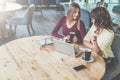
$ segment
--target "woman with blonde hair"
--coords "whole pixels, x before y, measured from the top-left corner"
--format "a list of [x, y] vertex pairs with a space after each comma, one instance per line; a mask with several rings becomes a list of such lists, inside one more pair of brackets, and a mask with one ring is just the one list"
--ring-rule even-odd
[[[80, 6], [76, 3], [71, 3], [69, 6], [67, 13], [67, 16], [65, 16], [61, 17], [59, 21], [57, 23], [55, 27], [52, 32], [52, 34], [53, 36], [67, 40], [70, 40], [70, 33], [73, 32], [75, 33], [75, 35], [72, 40], [73, 43], [82, 43], [84, 37], [86, 32], [85, 29], [85, 27], [83, 21], [80, 20]], [[61, 27], [62, 29], [62, 35], [58, 33], [58, 32]]]

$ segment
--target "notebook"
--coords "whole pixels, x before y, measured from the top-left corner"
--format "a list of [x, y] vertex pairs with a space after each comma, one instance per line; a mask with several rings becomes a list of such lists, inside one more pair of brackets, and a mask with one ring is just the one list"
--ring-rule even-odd
[[67, 43], [63, 41], [57, 40], [53, 40], [53, 44], [55, 48], [55, 50], [60, 52], [66, 55], [73, 56], [71, 57], [75, 57], [80, 56], [78, 55], [82, 52], [78, 49], [74, 48], [74, 45], [69, 43]]
[[37, 42], [41, 47], [51, 44], [53, 44], [53, 41], [50, 39], [49, 39], [45, 38], [47, 39], [37, 40]]

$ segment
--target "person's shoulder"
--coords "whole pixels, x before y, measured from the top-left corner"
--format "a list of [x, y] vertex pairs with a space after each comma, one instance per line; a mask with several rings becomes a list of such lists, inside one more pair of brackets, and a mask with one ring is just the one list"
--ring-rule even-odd
[[66, 19], [66, 16], [62, 16], [61, 19]]
[[116, 33], [112, 30], [110, 29], [104, 29], [105, 33], [110, 35], [114, 35]]
[[93, 24], [90, 29], [94, 31], [97, 29], [95, 25]]
[[60, 20], [66, 20], [66, 16], [62, 16], [61, 18], [60, 16]]

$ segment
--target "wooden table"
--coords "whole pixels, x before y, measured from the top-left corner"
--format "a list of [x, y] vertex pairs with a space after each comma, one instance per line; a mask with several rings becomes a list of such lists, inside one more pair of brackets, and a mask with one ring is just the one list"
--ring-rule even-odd
[[8, 38], [9, 36], [9, 34], [6, 28], [5, 29], [6, 24], [6, 20], [8, 15], [13, 14], [12, 12], [14, 12], [21, 9], [22, 7], [23, 6], [17, 3], [10, 2], [6, 2], [4, 5], [0, 5], [0, 39], [4, 38]]
[[19, 3], [10, 2], [6, 2], [4, 6], [2, 7], [0, 7], [0, 13], [4, 12], [2, 13], [6, 12], [9, 12], [18, 10], [22, 8], [22, 5], [18, 4]]
[[[65, 55], [59, 52], [55, 51], [53, 45], [46, 46], [44, 49], [40, 49], [40, 45], [35, 41], [38, 40], [43, 39], [49, 37], [47, 36], [34, 36], [36, 37], [32, 37], [24, 38], [12, 41], [0, 47], [0, 80], [100, 80], [104, 74], [105, 72], [105, 64], [103, 58], [102, 58], [94, 53], [92, 53], [93, 58], [94, 56], [95, 61], [90, 63], [87, 63], [81, 59], [84, 53], [82, 53], [79, 57], [75, 58]], [[78, 72], [73, 69], [73, 67], [80, 65], [82, 64], [84, 65], [88, 68], [80, 71], [78, 71]]]

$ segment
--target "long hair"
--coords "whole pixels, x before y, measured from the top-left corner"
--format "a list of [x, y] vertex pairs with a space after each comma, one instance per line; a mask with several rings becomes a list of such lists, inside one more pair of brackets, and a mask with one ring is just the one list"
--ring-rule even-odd
[[102, 7], [97, 7], [91, 11], [90, 17], [94, 19], [95, 20], [94, 25], [98, 28], [96, 29], [103, 28], [104, 28], [108, 30], [110, 29], [113, 30], [113, 25], [111, 17], [109, 13], [106, 8]]
[[79, 9], [79, 14], [78, 12], [79, 15], [77, 19], [77, 27], [79, 31], [80, 29], [80, 17], [81, 13], [80, 15], [80, 8], [79, 4], [78, 4], [74, 2], [70, 4], [67, 12], [67, 19], [69, 23], [73, 20], [73, 15], [75, 11], [76, 7], [77, 8]]

